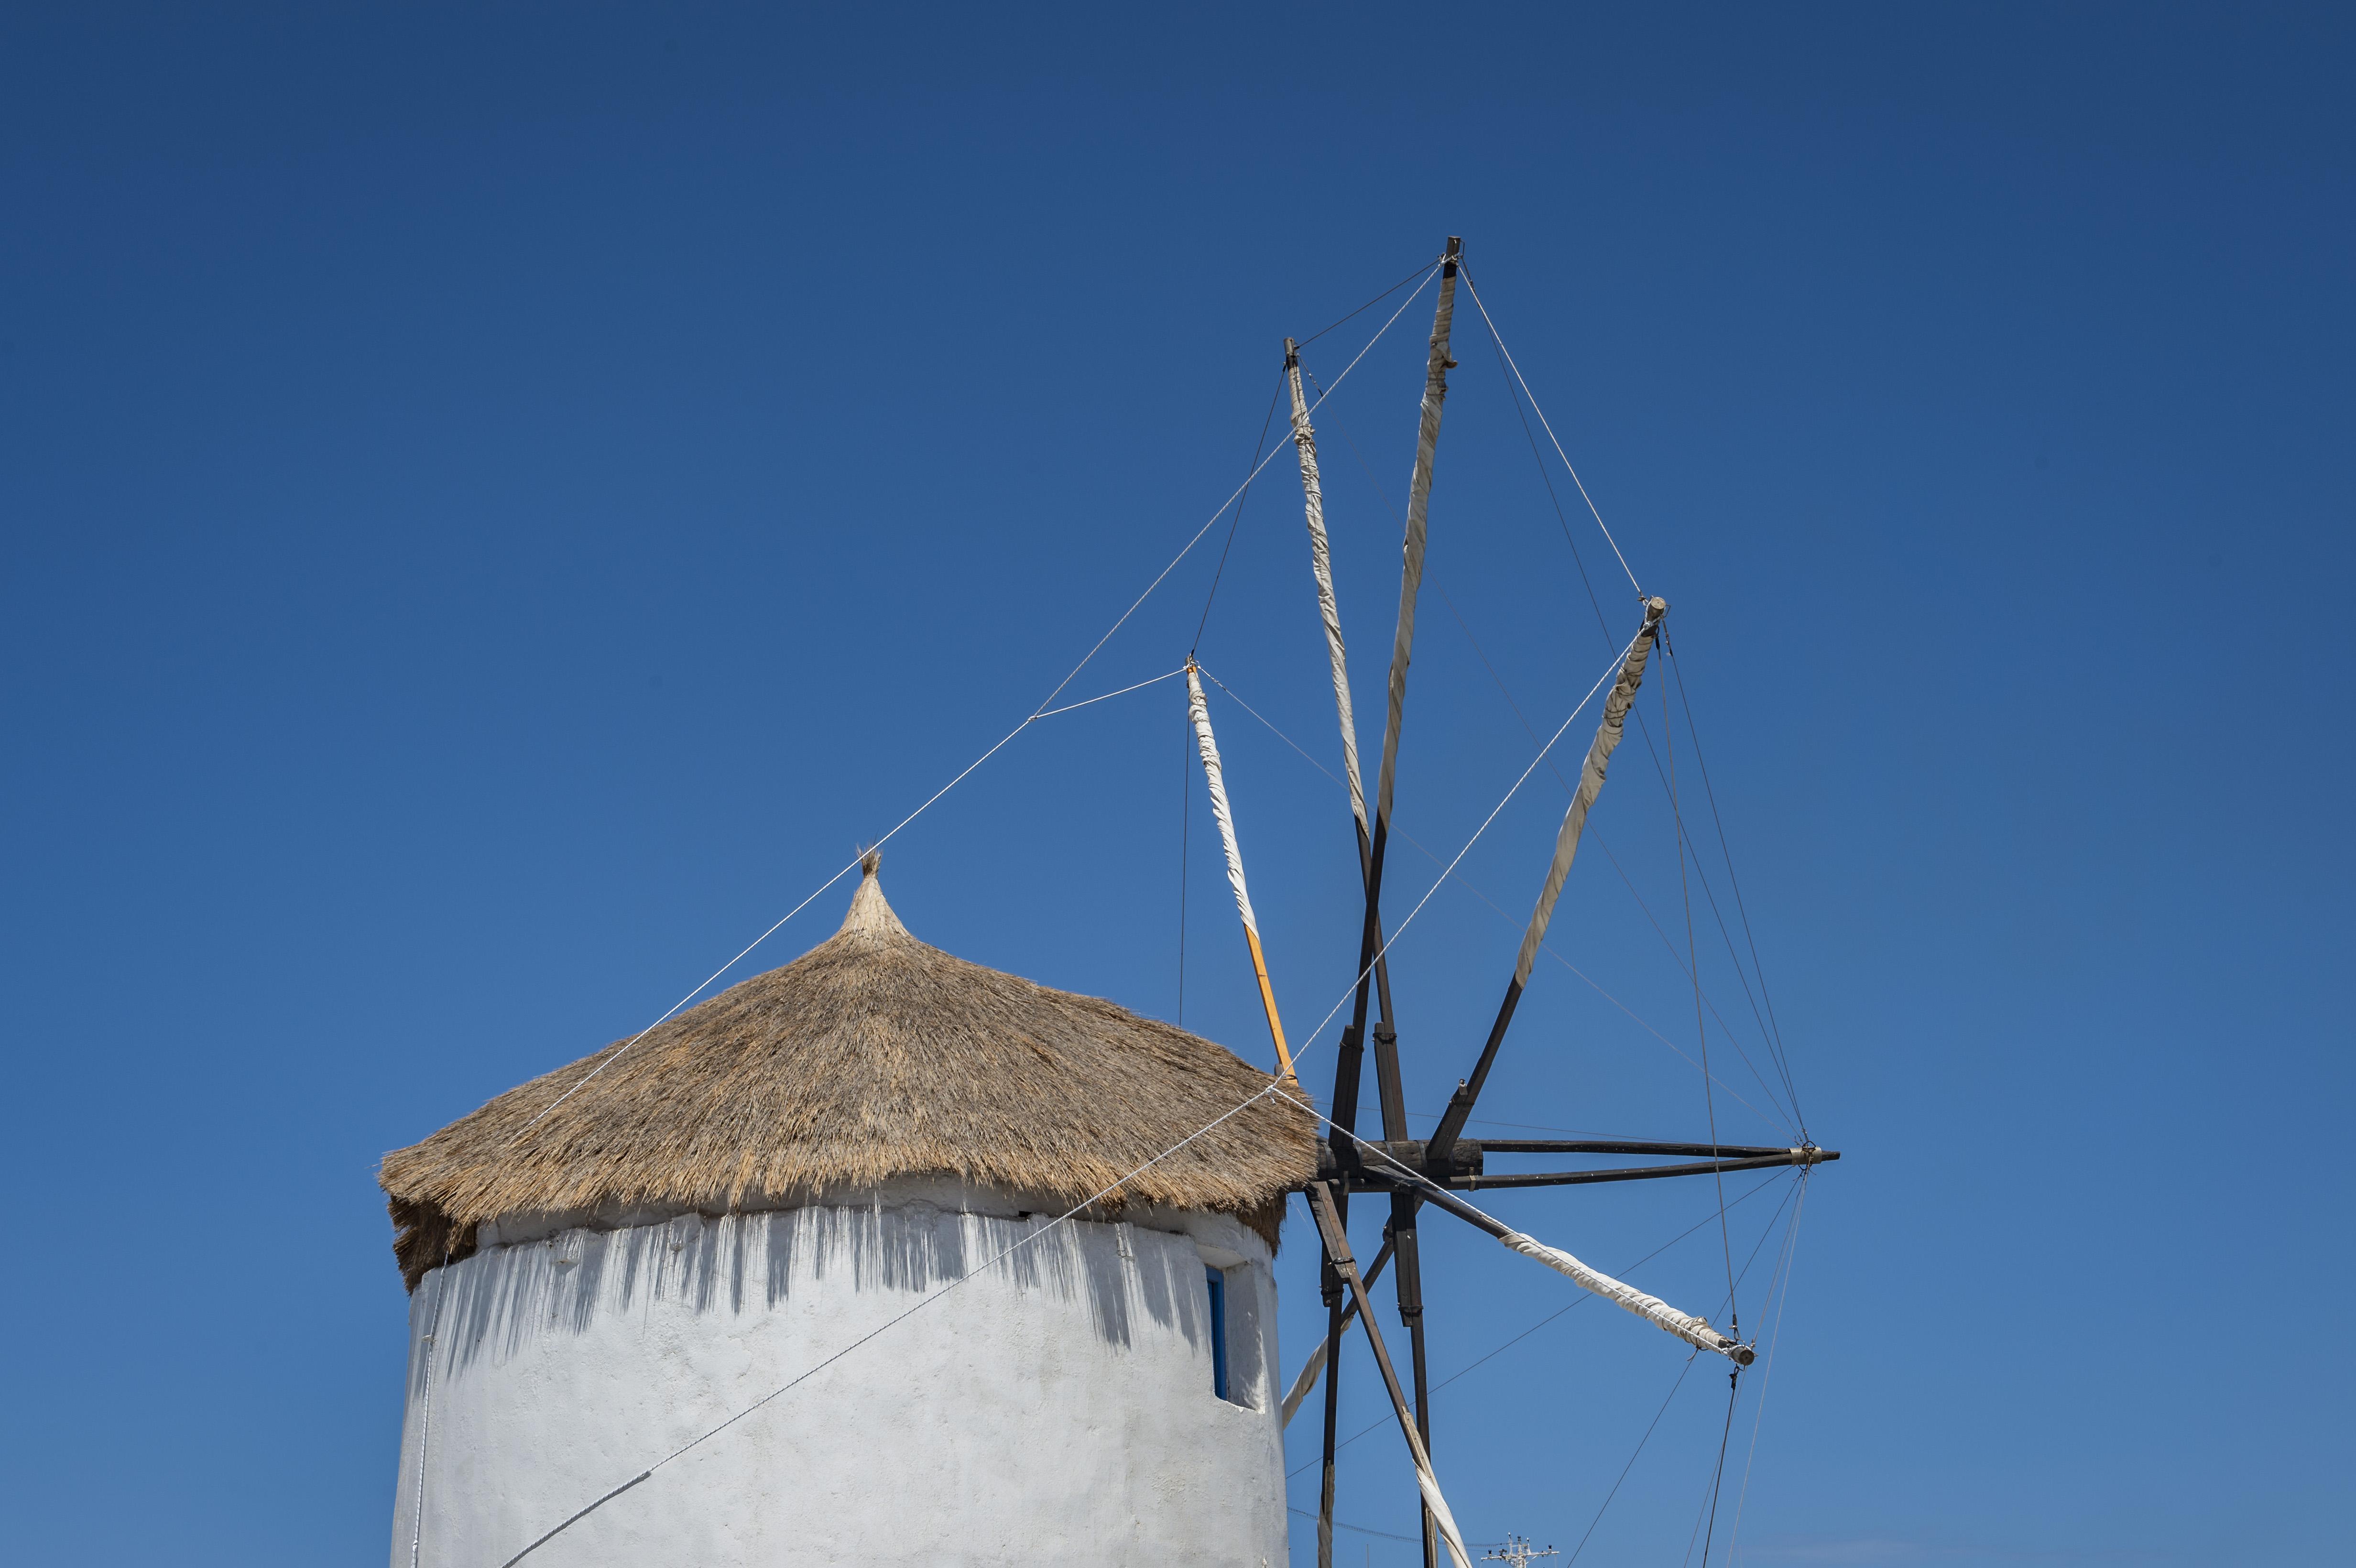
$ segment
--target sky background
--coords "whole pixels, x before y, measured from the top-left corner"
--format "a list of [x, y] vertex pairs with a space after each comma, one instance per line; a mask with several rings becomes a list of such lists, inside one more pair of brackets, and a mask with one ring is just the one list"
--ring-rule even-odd
[[[1697, 891], [1718, 1096], [1704, 1104], [1666, 794], [1647, 751], [1699, 739], [1808, 1131], [1844, 1161], [1738, 1197], [1720, 1248], [1713, 1194], [1687, 1181], [1495, 1195], [1493, 1211], [1610, 1268], [1654, 1291], [1714, 1312], [1732, 1251], [1745, 1331], [1781, 1328], [1736, 1413], [1725, 1494], [1756, 1563], [2251, 1563], [2348, 1556], [2348, 1053], [2351, 265], [2351, 24], [2323, 6], [1723, 9], [685, 10], [500, 7], [14, 8], [0, 23], [0, 878], [10, 1116], [0, 1168], [17, 1222], [0, 1317], [15, 1353], [0, 1458], [12, 1559], [28, 1563], [379, 1563], [390, 1540], [406, 1315], [375, 1163], [502, 1090], [642, 1027], [1021, 720], [1208, 519], [1250, 468], [1287, 336], [1312, 334], [1464, 236], [1471, 275], [1644, 590], [1663, 594], [1691, 712], [1624, 748], [1476, 1127], [1786, 1142], [1789, 1106], [1728, 1052], [1760, 1037]], [[1175, 1019], [1263, 1061], [1267, 1044], [1169, 682], [1033, 726], [891, 842], [884, 880], [916, 933], [967, 957]], [[1424, 894], [1537, 749], [1633, 627], [1634, 596], [1558, 467], [1558, 516], [1484, 330], [1462, 297], [1399, 781], [1392, 909]], [[1319, 1082], [1355, 952], [1355, 873], [1290, 455], [1283, 453], [1066, 688], [1092, 697], [1199, 657], [1269, 724], [1212, 691], [1277, 990]], [[1425, 1229], [1435, 1379], [1437, 1465], [1470, 1536], [1578, 1542], [1685, 1365], [1669, 1341], [1439, 1218]], [[1564, 800], [1539, 768], [1394, 949], [1409, 1103], [1427, 1125], [1485, 1031]], [[1318, 414], [1341, 601], [1372, 756], [1430, 293], [1422, 294]], [[1590, 1563], [1681, 1563], [1727, 1420], [1722, 1378], [1694, 1369], [1587, 1543]], [[1391, 1431], [1348, 1450], [1342, 1561], [1415, 1562], [1413, 1488]], [[1310, 1228], [1296, 1211], [1280, 1263], [1288, 1375], [1320, 1322]], [[847, 882], [768, 939], [739, 977], [827, 936]], [[1329, 385], [1405, 292], [1306, 351]], [[1361, 1353], [1343, 1392], [1351, 1432], [1386, 1412]]]

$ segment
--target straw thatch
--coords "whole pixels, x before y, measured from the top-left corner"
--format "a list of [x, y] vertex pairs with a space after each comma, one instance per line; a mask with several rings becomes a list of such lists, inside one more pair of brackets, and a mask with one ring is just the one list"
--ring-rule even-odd
[[[717, 1210], [864, 1188], [894, 1177], [952, 1177], [1068, 1206], [1087, 1200], [1262, 1090], [1270, 1080], [1216, 1044], [1096, 998], [1054, 990], [956, 958], [911, 936], [884, 901], [871, 859], [840, 933], [794, 962], [743, 983], [650, 1031], [514, 1089], [416, 1145], [387, 1155], [380, 1175], [397, 1227], [396, 1253], [412, 1289], [430, 1268], [474, 1251], [476, 1225], [505, 1215], [623, 1207]], [[1287, 1191], [1315, 1173], [1313, 1123], [1280, 1100], [1261, 1099], [1128, 1181], [1106, 1207], [1130, 1200], [1238, 1215], [1273, 1243]]]

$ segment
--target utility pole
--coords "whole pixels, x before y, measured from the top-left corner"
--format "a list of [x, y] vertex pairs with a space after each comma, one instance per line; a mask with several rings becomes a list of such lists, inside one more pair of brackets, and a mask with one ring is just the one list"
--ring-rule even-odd
[[1560, 1555], [1551, 1545], [1544, 1549], [1533, 1549], [1526, 1539], [1510, 1534], [1504, 1549], [1484, 1552], [1483, 1560], [1510, 1563], [1516, 1568], [1526, 1568], [1530, 1562], [1538, 1558]]

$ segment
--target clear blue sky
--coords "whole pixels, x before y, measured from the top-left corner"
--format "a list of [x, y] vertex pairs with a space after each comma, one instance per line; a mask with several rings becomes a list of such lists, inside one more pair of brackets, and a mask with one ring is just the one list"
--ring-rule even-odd
[[[16, 8], [0, 27], [0, 700], [9, 1125], [0, 1165], [17, 1227], [0, 1310], [14, 1357], [0, 1472], [16, 1562], [375, 1563], [388, 1545], [405, 1314], [374, 1162], [516, 1083], [639, 1028], [1007, 730], [1200, 526], [1248, 467], [1286, 336], [1315, 331], [1462, 233], [1475, 279], [1675, 637], [1811, 1132], [1847, 1156], [1811, 1183], [1741, 1529], [1758, 1563], [2266, 1563], [2348, 1557], [2349, 877], [2352, 38], [2326, 7], [1692, 10], [1633, 21], [1607, 8], [762, 13], [504, 8]], [[886, 884], [915, 931], [966, 956], [1170, 1017], [1177, 1013], [1183, 705], [1167, 684], [1031, 731], [893, 843]], [[1500, 683], [1542, 729], [1560, 720], [1608, 651], [1486, 344], [1465, 331], [1442, 449], [1398, 806], [1401, 831], [1452, 854], [1530, 755]], [[1681, 1368], [1672, 1341], [1594, 1306], [1537, 1330], [1442, 1393], [1435, 1451], [1468, 1532], [1577, 1541]], [[1546, 965], [1483, 1108], [1490, 1120], [1666, 1137], [1702, 1133], [1698, 1078], [1630, 1014], [1690, 1049], [1693, 1002], [1627, 888], [1590, 850], [1567, 891], [1555, 944], [1628, 1009]], [[1354, 877], [1343, 801], [1317, 771], [1214, 692], [1280, 995], [1302, 1034], [1348, 980]], [[1480, 1041], [1561, 807], [1542, 772], [1463, 861], [1469, 883], [1437, 894], [1396, 953], [1411, 1106], [1436, 1110]], [[1343, 603], [1374, 744], [1428, 294], [1321, 414]], [[1334, 751], [1294, 488], [1281, 457], [1246, 510], [1200, 645], [1204, 662], [1330, 768]], [[1717, 1455], [1723, 1380], [1697, 1368], [1602, 1519], [1588, 1562], [1677, 1562]], [[1569, 1302], [1569, 1285], [1432, 1221], [1434, 1372], [1447, 1376]], [[1715, 1213], [1702, 1187], [1655, 1183], [1495, 1198], [1497, 1212], [1613, 1267]], [[1259, 1061], [1265, 1044], [1198, 797], [1194, 805], [1184, 1020]], [[1194, 639], [1223, 525], [1082, 675], [1080, 696], [1170, 670]], [[1625, 752], [1595, 824], [1665, 924], [1678, 919], [1669, 820], [1642, 753]], [[1354, 1446], [1342, 1518], [1408, 1534], [1413, 1496], [1392, 1434]], [[1714, 1222], [1633, 1275], [1698, 1307], [1724, 1283]], [[1281, 1264], [1288, 1371], [1318, 1316], [1308, 1227], [1295, 1216]], [[781, 963], [831, 931], [840, 887], [761, 950]], [[1571, 518], [1616, 635], [1633, 626], [1590, 523]], [[1783, 1234], [1775, 1187], [1735, 1211], [1733, 1246]], [[1780, 1139], [1773, 1118], [1719, 1098], [1725, 1136]], [[1344, 1388], [1353, 1429], [1383, 1414], [1360, 1354]], [[1351, 1534], [1344, 1560], [1413, 1561], [1400, 1541]], [[1312, 347], [1330, 380], [1374, 315]], [[1430, 885], [1432, 862], [1399, 852], [1398, 898]]]

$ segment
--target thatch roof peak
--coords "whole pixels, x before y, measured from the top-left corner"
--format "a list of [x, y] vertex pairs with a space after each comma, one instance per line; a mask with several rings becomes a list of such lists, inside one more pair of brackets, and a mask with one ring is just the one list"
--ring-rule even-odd
[[841, 930], [798, 959], [745, 981], [664, 1023], [510, 1091], [418, 1144], [386, 1156], [380, 1178], [400, 1232], [394, 1247], [412, 1288], [428, 1268], [473, 1252], [477, 1225], [504, 1216], [625, 1207], [720, 1211], [864, 1190], [900, 1177], [948, 1178], [1076, 1205], [1119, 1183], [1115, 1199], [1240, 1216], [1273, 1243], [1286, 1193], [1316, 1171], [1314, 1125], [1292, 1105], [1260, 1094], [1271, 1080], [1214, 1042], [1094, 997], [1058, 991], [958, 958], [911, 935], [884, 900], [872, 851]]
[[838, 932], [838, 936], [858, 933], [872, 936], [911, 936], [886, 900], [880, 884], [880, 852], [869, 849], [861, 859], [862, 876]]

